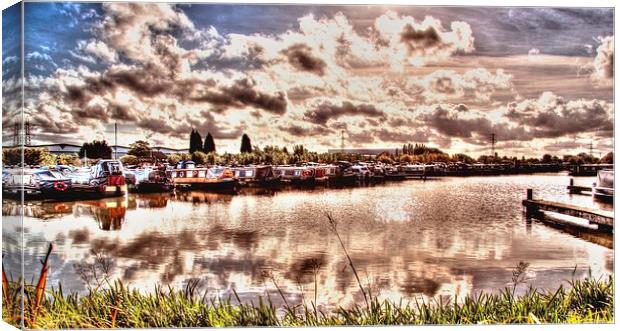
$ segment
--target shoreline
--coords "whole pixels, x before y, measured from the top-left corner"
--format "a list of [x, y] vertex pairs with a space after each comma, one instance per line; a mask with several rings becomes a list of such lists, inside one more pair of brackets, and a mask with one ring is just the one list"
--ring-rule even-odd
[[[613, 275], [603, 279], [570, 280], [568, 287], [561, 286], [554, 290], [529, 288], [523, 295], [515, 296], [513, 287], [507, 287], [499, 293], [481, 293], [469, 295], [457, 303], [435, 298], [431, 301], [415, 300], [406, 304], [372, 298], [366, 306], [362, 303], [348, 308], [340, 307], [331, 312], [325, 312], [318, 309], [313, 301], [305, 301], [301, 304], [276, 307], [269, 297], [260, 296], [257, 303], [242, 303], [236, 294], [226, 299], [205, 299], [205, 293], [196, 293], [196, 284], [188, 284], [184, 290], [165, 289], [158, 285], [154, 293], [145, 293], [125, 287], [121, 282], [107, 283], [107, 287], [91, 288], [88, 294], [80, 295], [74, 293], [64, 294], [61, 288], [47, 290], [43, 298], [38, 298], [36, 286], [27, 284], [25, 294], [25, 326], [33, 329], [86, 328], [209, 327], [238, 326], [322, 326], [345, 325], [443, 325], [466, 324], [534, 324], [559, 323], [613, 323], [614, 293]], [[7, 297], [3, 295], [3, 320], [11, 324], [19, 326], [19, 309], [14, 302], [7, 302]], [[19, 286], [17, 282], [7, 282], [9, 298], [13, 297]]]

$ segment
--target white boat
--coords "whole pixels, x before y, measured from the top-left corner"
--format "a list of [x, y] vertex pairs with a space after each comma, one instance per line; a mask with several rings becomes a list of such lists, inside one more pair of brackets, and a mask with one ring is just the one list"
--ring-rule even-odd
[[593, 186], [592, 190], [594, 198], [613, 200], [614, 188], [614, 170], [601, 170], [597, 172], [597, 179]]

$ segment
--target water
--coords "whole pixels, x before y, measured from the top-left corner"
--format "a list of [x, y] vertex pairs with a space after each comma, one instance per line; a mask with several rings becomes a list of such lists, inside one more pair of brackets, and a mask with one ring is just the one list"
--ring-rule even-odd
[[[285, 189], [276, 192], [257, 189], [243, 191], [236, 195], [195, 192], [137, 195], [114, 199], [55, 203], [28, 202], [24, 221], [26, 270], [38, 272], [48, 241], [54, 243], [48, 286], [57, 286], [60, 281], [64, 290], [85, 291], [85, 281], [95, 282], [89, 271], [97, 256], [109, 264], [111, 279], [120, 279], [133, 288], [150, 291], [158, 284], [181, 288], [191, 280], [199, 280], [200, 287], [213, 296], [228, 297], [234, 288], [243, 300], [254, 300], [260, 295], [269, 295], [278, 305], [279, 301], [274, 282], [283, 290], [289, 303], [314, 299], [315, 270], [319, 305], [325, 307], [363, 303], [363, 297], [336, 236], [330, 229], [325, 215], [328, 211], [338, 223], [338, 230], [366, 288], [379, 297], [405, 301], [433, 296], [462, 296], [480, 291], [498, 291], [509, 284], [513, 268], [521, 261], [529, 263], [527, 282], [535, 287], [556, 288], [568, 279], [586, 277], [590, 271], [594, 277], [613, 273], [612, 236], [596, 236], [571, 233], [525, 218], [521, 204], [527, 188], [533, 188], [536, 197], [610, 210], [613, 206], [595, 203], [590, 196], [567, 195], [568, 176], [560, 174], [517, 176], [453, 178], [387, 183], [373, 186], [336, 189]], [[5, 241], [19, 229], [19, 223], [5, 217], [3, 227]], [[3, 203], [3, 216], [15, 214], [15, 206], [5, 199]], [[576, 185], [591, 185], [592, 178], [577, 179]], [[8, 255], [4, 264], [13, 262]]]

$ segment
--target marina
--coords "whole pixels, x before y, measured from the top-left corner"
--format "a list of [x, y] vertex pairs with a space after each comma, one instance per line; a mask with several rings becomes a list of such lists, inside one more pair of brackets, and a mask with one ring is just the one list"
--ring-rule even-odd
[[[339, 221], [340, 229], [351, 255], [368, 285], [381, 298], [416, 298], [438, 296], [462, 296], [480, 291], [496, 292], [510, 281], [512, 269], [520, 261], [528, 261], [532, 285], [552, 289], [573, 276], [580, 277], [591, 271], [594, 276], [611, 273], [613, 269], [613, 240], [607, 234], [582, 228], [555, 227], [546, 222], [530, 219], [522, 209], [521, 202], [527, 189], [532, 188], [538, 198], [610, 212], [614, 206], [582, 195], [570, 195], [566, 193], [567, 174], [544, 173], [532, 175], [448, 177], [428, 181], [411, 180], [338, 186], [320, 185], [299, 187], [286, 185], [270, 188], [244, 186], [234, 194], [201, 190], [178, 190], [160, 193], [129, 193], [120, 197], [78, 201], [31, 201], [26, 204], [24, 226], [30, 233], [26, 261], [37, 261], [45, 254], [47, 242], [53, 242], [55, 249], [50, 258], [53, 263], [48, 287], [62, 282], [63, 289], [85, 291], [85, 286], [74, 266], [82, 263], [94, 263], [93, 251], [106, 257], [113, 265], [113, 276], [138, 289], [149, 291], [154, 282], [180, 289], [189, 281], [195, 279], [214, 296], [225, 297], [235, 290], [242, 299], [249, 302], [274, 289], [260, 276], [263, 271], [272, 271], [289, 302], [299, 302], [302, 296], [313, 296], [307, 263], [318, 260], [320, 271], [318, 300], [320, 306], [326, 308], [339, 304], [348, 305], [359, 300], [359, 290], [351, 274], [342, 270], [345, 264], [340, 248], [329, 232], [324, 214], [328, 212]], [[15, 203], [5, 199], [2, 206], [6, 232], [20, 224], [10, 217], [16, 214]], [[580, 178], [576, 184], [591, 182], [595, 178]], [[35, 265], [28, 265], [25, 270], [36, 270]], [[18, 263], [6, 258], [4, 263]]]
[[3, 10], [2, 267], [2, 321], [21, 329], [90, 329], [409, 325], [613, 323], [615, 319], [614, 125], [616, 98], [614, 94], [614, 8], [590, 6], [370, 5], [88, 2], [22, 1]]
[[27, 166], [24, 175], [18, 167], [3, 168], [3, 193], [10, 198], [20, 199], [22, 190], [25, 199], [44, 199], [61, 200], [84, 197], [99, 198], [124, 195], [129, 191], [142, 192], [168, 192], [174, 190], [198, 189], [212, 191], [236, 192], [240, 186], [271, 187], [286, 184], [296, 186], [330, 185], [335, 186], [374, 182], [396, 181], [408, 179], [420, 179], [424, 180], [441, 177], [490, 176], [557, 171], [563, 169], [557, 164], [529, 164], [525, 166], [511, 166], [507, 164], [475, 164], [471, 165], [455, 163], [409, 164], [387, 164], [379, 162], [353, 162], [341, 161], [331, 164], [309, 162], [296, 165], [253, 165], [241, 166], [201, 165], [191, 161], [182, 161], [173, 166], [167, 163], [142, 166], [124, 166], [120, 161], [103, 159], [90, 167], [73, 167], [61, 165], [51, 166]]

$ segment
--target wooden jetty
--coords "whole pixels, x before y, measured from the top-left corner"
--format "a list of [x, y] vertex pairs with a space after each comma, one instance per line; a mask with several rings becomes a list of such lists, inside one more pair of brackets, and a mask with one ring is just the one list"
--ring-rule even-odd
[[553, 212], [579, 218], [587, 220], [591, 224], [596, 224], [599, 230], [609, 232], [613, 232], [614, 218], [614, 212], [608, 211], [596, 210], [584, 207], [572, 205], [564, 203], [539, 199], [533, 199], [533, 189], [527, 189], [527, 198], [521, 202], [523, 206], [525, 206], [528, 214], [534, 216], [539, 216], [544, 211]]
[[570, 180], [569, 184], [567, 188], [570, 194], [578, 194], [591, 195], [592, 191], [592, 187], [584, 186], [578, 186], [574, 185], [574, 181], [571, 177]]

